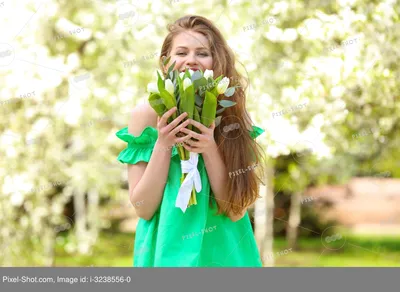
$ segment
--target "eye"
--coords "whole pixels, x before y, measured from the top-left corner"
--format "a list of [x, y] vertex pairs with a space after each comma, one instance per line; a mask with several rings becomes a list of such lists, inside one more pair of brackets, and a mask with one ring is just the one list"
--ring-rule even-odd
[[182, 55], [186, 53], [184, 53], [177, 53], [177, 55]]
[[208, 56], [208, 54], [206, 53], [201, 53], [198, 55], [204, 56]]

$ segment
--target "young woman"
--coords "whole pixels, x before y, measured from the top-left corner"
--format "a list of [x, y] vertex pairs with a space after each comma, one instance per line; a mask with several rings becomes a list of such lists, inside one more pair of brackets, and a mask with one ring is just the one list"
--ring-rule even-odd
[[[261, 267], [262, 263], [253, 233], [247, 209], [258, 197], [258, 178], [255, 167], [262, 160], [261, 149], [254, 139], [265, 130], [252, 125], [251, 120], [245, 108], [245, 89], [242, 76], [236, 71], [234, 55], [219, 30], [205, 17], [189, 15], [181, 18], [168, 27], [169, 32], [163, 44], [160, 56], [171, 56], [170, 63], [163, 67], [160, 57], [160, 68], [164, 72], [176, 60], [175, 70], [184, 71], [188, 68], [195, 70], [213, 70], [215, 78], [221, 75], [230, 77], [230, 86], [237, 84], [241, 85], [230, 99], [238, 103], [222, 112], [222, 120], [217, 128], [214, 123], [208, 128], [197, 122], [186, 118], [188, 114], [177, 112], [176, 108], [168, 110], [160, 119], [149, 104], [134, 107], [128, 126], [116, 132], [117, 137], [129, 144], [119, 155], [117, 160], [128, 165], [129, 197], [139, 217], [135, 238], [133, 263], [133, 267]], [[190, 152], [199, 153], [198, 166], [202, 187], [200, 192], [196, 194], [197, 204], [187, 208], [185, 212], [175, 206], [176, 198], [180, 187], [181, 167], [179, 155], [175, 145], [180, 143]], [[191, 131], [186, 127], [190, 124], [199, 129], [201, 134]], [[167, 120], [176, 110], [177, 118], [167, 125]]]

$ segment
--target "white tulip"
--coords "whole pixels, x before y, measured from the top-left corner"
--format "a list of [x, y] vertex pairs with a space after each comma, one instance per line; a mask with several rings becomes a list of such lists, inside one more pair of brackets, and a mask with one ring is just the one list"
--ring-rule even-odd
[[159, 91], [156, 83], [149, 83], [147, 86], [147, 91], [150, 93], [159, 93]]
[[168, 78], [165, 82], [165, 87], [166, 91], [168, 91], [173, 97], [174, 95], [174, 86], [171, 80], [169, 79]]
[[217, 92], [220, 94], [224, 94], [227, 89], [229, 85], [229, 78], [225, 77], [218, 83], [217, 88]]
[[192, 83], [190, 79], [189, 78], [185, 78], [183, 83], [183, 87], [185, 91], [186, 89], [187, 88], [192, 85]]
[[207, 79], [211, 77], [212, 79], [213, 77], [213, 70], [210, 70], [206, 69], [204, 73], [204, 77]]
[[182, 79], [185, 73], [186, 72], [181, 72], [179, 75], [181, 79]]
[[192, 76], [194, 72], [193, 70], [189, 69], [190, 76]]

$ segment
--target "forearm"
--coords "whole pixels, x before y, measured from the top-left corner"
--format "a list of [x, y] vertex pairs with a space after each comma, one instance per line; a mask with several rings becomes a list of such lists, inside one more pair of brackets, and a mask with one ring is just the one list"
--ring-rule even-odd
[[[215, 146], [207, 151], [202, 153], [203, 158], [209, 179], [210, 183], [211, 189], [214, 194], [217, 204], [221, 205], [229, 203], [228, 200], [226, 190], [227, 192], [228, 176], [228, 172], [224, 163], [221, 155], [218, 149], [217, 144]], [[244, 209], [240, 215], [227, 214], [232, 221], [236, 221], [242, 218], [246, 210]]]
[[[170, 163], [172, 147], [165, 147], [156, 142], [152, 155], [141, 178], [132, 192], [131, 199], [136, 209], [138, 216], [147, 220], [150, 220], [161, 203], [165, 187], [167, 180]], [[135, 202], [141, 202], [142, 200], [143, 204], [135, 204]]]

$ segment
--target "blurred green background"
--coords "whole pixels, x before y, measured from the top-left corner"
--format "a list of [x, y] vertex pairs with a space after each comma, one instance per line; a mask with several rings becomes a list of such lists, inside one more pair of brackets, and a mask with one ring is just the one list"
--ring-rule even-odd
[[[267, 131], [257, 139], [268, 154], [265, 186], [261, 186], [263, 197], [249, 210], [265, 266], [400, 266], [399, 211], [395, 200], [382, 207], [365, 195], [343, 213], [337, 212], [325, 221], [333, 202], [324, 204], [321, 196], [304, 201], [312, 188], [341, 186], [348, 192], [356, 178], [367, 178], [358, 182], [378, 197], [389, 188], [393, 201], [400, 197], [398, 179], [400, 175], [399, 124], [400, 115], [399, 62], [400, 50], [399, 1], [328, 1], [213, 1], [209, 0], [137, 1], [74, 0], [8, 1], [0, 4], [0, 200], [0, 262], [2, 266], [132, 266], [134, 235], [136, 221], [134, 208], [129, 204], [126, 166], [117, 162], [116, 157], [125, 145], [115, 137], [115, 132], [126, 126], [131, 108], [147, 100], [146, 85], [154, 79], [162, 43], [167, 33], [166, 25], [188, 13], [208, 17], [220, 29], [238, 58], [237, 68], [250, 82], [247, 92], [247, 107], [256, 125]], [[375, 212], [375, 226], [360, 234], [350, 228], [372, 217], [354, 218], [360, 202]], [[391, 228], [384, 234], [378, 232], [385, 214], [390, 214]], [[339, 245], [327, 246], [336, 234]], [[346, 225], [346, 217], [355, 219]], [[371, 180], [376, 188], [368, 187]]]

